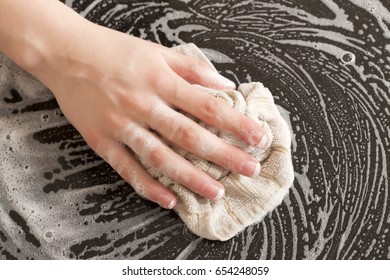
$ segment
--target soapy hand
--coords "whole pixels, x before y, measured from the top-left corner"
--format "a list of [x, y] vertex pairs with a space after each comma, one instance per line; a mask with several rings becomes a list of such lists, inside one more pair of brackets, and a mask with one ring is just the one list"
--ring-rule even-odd
[[[54, 94], [64, 114], [81, 134], [92, 149], [113, 167], [140, 195], [157, 203], [166, 208], [174, 208], [177, 202], [173, 193], [150, 176], [131, 153], [136, 153], [142, 160], [196, 193], [215, 201], [223, 197], [224, 189], [220, 183], [196, 168], [170, 148], [168, 144], [174, 144], [190, 152], [235, 172], [248, 176], [256, 176], [260, 171], [260, 164], [254, 157], [233, 146], [227, 144], [189, 118], [177, 111], [179, 109], [196, 118], [221, 129], [229, 132], [249, 144], [255, 146], [266, 144], [267, 138], [262, 128], [249, 118], [240, 114], [224, 102], [207, 94], [191, 84], [197, 84], [218, 89], [233, 89], [235, 84], [220, 75], [206, 63], [180, 54], [171, 49], [106, 28], [90, 23], [83, 19], [74, 26], [78, 26], [71, 40], [58, 42], [54, 40], [47, 44], [38, 42], [33, 47], [40, 55], [36, 57], [29, 53], [23, 53], [23, 57], [16, 55], [16, 61], [20, 59], [22, 66], [42, 81]], [[74, 15], [69, 15], [66, 19], [71, 26]]]

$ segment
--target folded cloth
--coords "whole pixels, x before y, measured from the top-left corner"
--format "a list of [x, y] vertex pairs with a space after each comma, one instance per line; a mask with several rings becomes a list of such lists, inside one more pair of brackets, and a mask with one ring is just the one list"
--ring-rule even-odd
[[[169, 188], [176, 194], [178, 201], [175, 210], [190, 230], [200, 236], [212, 240], [228, 240], [252, 224], [260, 222], [265, 215], [279, 205], [288, 192], [294, 178], [290, 147], [291, 141], [290, 131], [286, 122], [282, 117], [276, 107], [270, 91], [258, 82], [240, 84], [237, 90], [216, 90], [199, 87], [206, 93], [223, 100], [240, 112], [250, 117], [265, 129], [270, 139], [265, 149], [260, 149], [249, 146], [228, 133], [219, 130], [196, 119], [199, 124], [220, 137], [229, 144], [236, 146], [256, 157], [260, 161], [262, 168], [260, 173], [257, 177], [251, 178], [233, 173], [213, 163], [189, 153], [178, 147], [172, 147], [177, 152], [198, 168], [202, 170], [220, 182], [225, 188], [225, 197], [217, 202], [213, 202], [194, 193], [145, 163], [141, 162], [148, 172], [156, 179]], [[203, 60], [212, 65], [203, 52], [192, 43], [174, 48], [180, 53]]]

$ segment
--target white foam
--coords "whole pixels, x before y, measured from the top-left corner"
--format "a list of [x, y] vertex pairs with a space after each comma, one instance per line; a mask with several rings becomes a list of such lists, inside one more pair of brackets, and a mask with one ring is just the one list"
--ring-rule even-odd
[[383, 37], [390, 38], [390, 31], [386, 23], [386, 21], [388, 25], [390, 22], [390, 13], [387, 8], [385, 8], [381, 2], [377, 0], [349, 0], [353, 3], [359, 7], [364, 9], [369, 13], [375, 15], [375, 19], [376, 18], [379, 25], [382, 29], [383, 33]]
[[235, 60], [227, 55], [222, 53], [219, 51], [214, 50], [207, 48], [201, 48], [202, 52], [204, 53], [207, 58], [213, 62], [218, 63], [235, 63]]

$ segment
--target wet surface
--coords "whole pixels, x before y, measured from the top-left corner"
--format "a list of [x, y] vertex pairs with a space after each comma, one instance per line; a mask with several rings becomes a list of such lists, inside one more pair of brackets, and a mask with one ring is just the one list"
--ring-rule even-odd
[[168, 46], [190, 42], [197, 43], [224, 75], [238, 83], [260, 81], [271, 90], [282, 113], [289, 122], [293, 136], [292, 148], [295, 177], [294, 184], [284, 202], [260, 223], [249, 227], [243, 232], [227, 242], [212, 242], [192, 235], [175, 213], [142, 199], [105, 163], [90, 150], [76, 130], [67, 122], [49, 90], [4, 57], [0, 55], [0, 150], [0, 259], [85, 258], [122, 259], [324, 259], [390, 259], [389, 135], [390, 131], [390, 1], [327, 0], [219, 1], [217, 5], [206, 1], [69, 1], [64, 2], [91, 21]]

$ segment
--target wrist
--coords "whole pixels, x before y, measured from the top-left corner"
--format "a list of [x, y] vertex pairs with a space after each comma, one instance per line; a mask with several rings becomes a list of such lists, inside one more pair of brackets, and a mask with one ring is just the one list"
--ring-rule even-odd
[[72, 43], [86, 35], [86, 29], [95, 24], [90, 23], [61, 2], [54, 0], [14, 0], [0, 2], [0, 50], [12, 59], [20, 66], [41, 80], [47, 73], [52, 65], [56, 63], [55, 60], [61, 58], [66, 58], [73, 50]]

